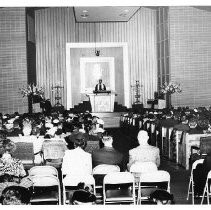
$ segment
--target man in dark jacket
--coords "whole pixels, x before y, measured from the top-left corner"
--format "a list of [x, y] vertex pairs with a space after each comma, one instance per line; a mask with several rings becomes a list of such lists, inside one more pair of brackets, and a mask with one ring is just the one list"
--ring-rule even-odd
[[93, 168], [98, 165], [103, 164], [117, 165], [121, 167], [119, 168], [122, 169], [123, 165], [123, 154], [122, 154], [113, 148], [113, 138], [110, 136], [104, 136], [102, 140], [104, 147], [100, 149], [96, 150], [93, 151], [92, 156]]

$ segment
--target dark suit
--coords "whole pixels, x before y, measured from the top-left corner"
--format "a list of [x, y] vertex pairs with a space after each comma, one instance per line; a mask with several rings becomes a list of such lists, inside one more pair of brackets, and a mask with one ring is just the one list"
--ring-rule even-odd
[[113, 148], [109, 147], [103, 147], [103, 148], [93, 151], [92, 156], [93, 168], [98, 165], [103, 164], [118, 165], [122, 170], [123, 155], [124, 154], [122, 154]]
[[95, 91], [102, 91], [106, 90], [106, 86], [105, 85], [101, 83], [102, 84], [97, 84], [95, 87]]

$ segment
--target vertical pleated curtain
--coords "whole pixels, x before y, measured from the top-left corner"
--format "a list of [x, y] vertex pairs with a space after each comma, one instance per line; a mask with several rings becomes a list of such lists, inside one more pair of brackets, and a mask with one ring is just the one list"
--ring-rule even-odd
[[[144, 106], [146, 106], [147, 100], [154, 98], [154, 92], [157, 91], [157, 66], [156, 43], [156, 11], [146, 8], [141, 8], [131, 19], [127, 24], [128, 28], [128, 36], [129, 54], [131, 77], [131, 85], [135, 85], [135, 80], [139, 80], [139, 81], [142, 86], [142, 98]], [[132, 97], [132, 103], [134, 100]]]
[[[156, 11], [148, 8], [141, 7], [131, 19], [127, 22], [111, 22], [89, 23], [76, 23], [74, 17], [73, 8], [49, 8], [38, 10], [36, 12], [36, 27], [37, 71], [37, 80], [39, 85], [44, 86], [45, 90], [45, 94], [47, 98], [51, 98], [51, 100], [54, 104], [54, 96], [51, 90], [52, 85], [60, 84], [64, 85], [64, 89], [62, 92], [62, 102], [65, 106], [67, 97], [66, 92], [66, 43], [71, 42], [128, 42], [130, 79], [130, 85], [134, 85], [137, 79], [143, 85], [141, 97], [145, 106], [148, 99], [154, 98], [154, 93], [157, 89], [157, 69], [156, 46]], [[134, 103], [134, 97], [131, 97], [131, 103]]]

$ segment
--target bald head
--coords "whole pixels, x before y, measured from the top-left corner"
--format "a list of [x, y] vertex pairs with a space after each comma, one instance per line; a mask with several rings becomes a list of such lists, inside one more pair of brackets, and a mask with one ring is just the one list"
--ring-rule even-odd
[[143, 130], [140, 130], [137, 137], [139, 144], [143, 144], [141, 145], [145, 144], [148, 144], [148, 141], [149, 137], [147, 132]]

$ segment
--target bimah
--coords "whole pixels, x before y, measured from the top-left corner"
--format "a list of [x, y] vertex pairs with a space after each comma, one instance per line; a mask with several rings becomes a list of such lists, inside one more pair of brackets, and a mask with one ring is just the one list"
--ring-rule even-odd
[[114, 93], [110, 91], [93, 91], [93, 93], [88, 93], [87, 95], [89, 96], [91, 104], [92, 110], [92, 112], [113, 112], [114, 110], [115, 93]]

